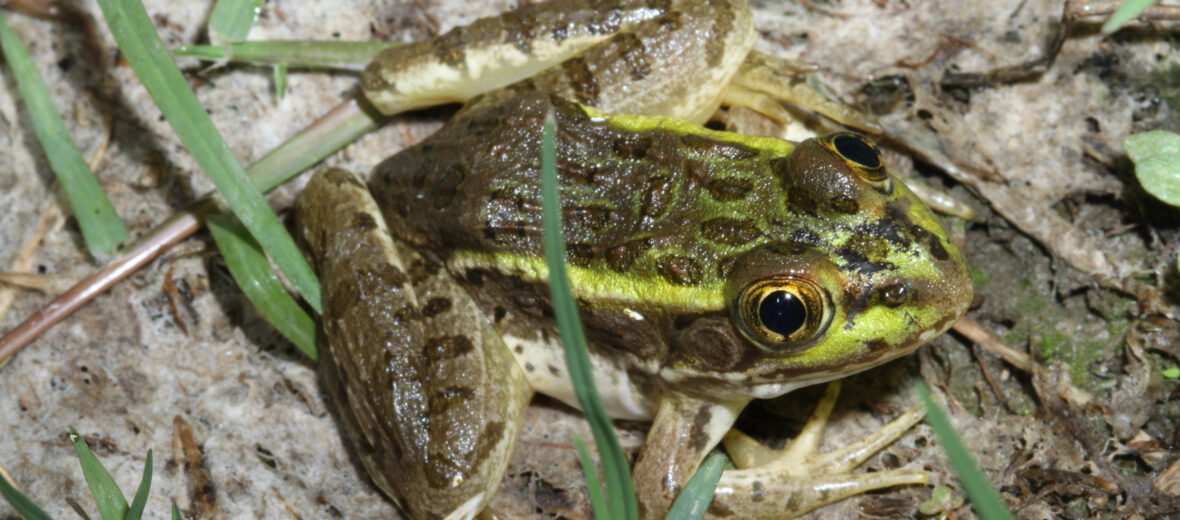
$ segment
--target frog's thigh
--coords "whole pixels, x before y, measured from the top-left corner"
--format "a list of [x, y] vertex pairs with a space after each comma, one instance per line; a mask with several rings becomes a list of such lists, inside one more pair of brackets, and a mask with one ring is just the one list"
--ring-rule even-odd
[[469, 518], [482, 509], [498, 485], [511, 454], [531, 391], [512, 357], [469, 296], [439, 266], [391, 238], [376, 205], [363, 183], [346, 171], [335, 169], [319, 171], [299, 198], [296, 211], [301, 233], [310, 250], [324, 288], [324, 333], [328, 340], [325, 370], [331, 393], [348, 404], [339, 411], [365, 466], [376, 483], [416, 518], [437, 518], [462, 510], [458, 518]]
[[638, 24], [657, 15], [659, 11], [638, 0], [617, 1], [608, 9], [596, 2], [557, 0], [523, 6], [493, 17], [482, 18], [430, 40], [407, 44], [385, 50], [368, 65], [361, 77], [361, 86], [367, 97], [382, 113], [389, 114], [445, 103], [465, 102], [475, 96], [528, 78], [557, 64], [610, 37], [614, 31], [626, 31]]
[[777, 104], [781, 101], [804, 107], [824, 115], [842, 124], [875, 134], [881, 133], [881, 127], [868, 116], [826, 95], [821, 84], [816, 83], [812, 72], [815, 67], [751, 50], [723, 93], [722, 103], [728, 106], [744, 106], [784, 123], [792, 119], [787, 111]]
[[811, 510], [867, 491], [900, 485], [925, 483], [928, 477], [923, 471], [897, 470], [852, 474], [853, 469], [881, 449], [895, 441], [923, 417], [921, 407], [915, 407], [864, 439], [829, 453], [817, 453], [818, 443], [839, 391], [839, 381], [830, 384], [808, 423], [792, 443], [782, 450], [770, 450], [735, 430], [726, 435], [725, 444], [738, 469], [724, 471], [715, 493], [714, 502], [716, 510], [736, 513], [739, 518], [788, 518], [801, 515]]

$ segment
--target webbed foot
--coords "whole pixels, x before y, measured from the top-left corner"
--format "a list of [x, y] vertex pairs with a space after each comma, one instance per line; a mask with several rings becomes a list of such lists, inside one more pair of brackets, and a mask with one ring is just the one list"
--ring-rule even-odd
[[797, 516], [814, 509], [870, 490], [908, 484], [924, 484], [929, 476], [920, 470], [894, 470], [855, 474], [850, 472], [878, 451], [894, 442], [924, 417], [924, 410], [919, 406], [915, 406], [879, 430], [855, 443], [827, 453], [818, 453], [819, 440], [839, 393], [840, 381], [833, 381], [829, 385], [811, 417], [800, 433], [788, 446], [778, 450], [768, 448], [737, 430], [731, 430], [723, 439], [726, 448], [738, 469], [724, 472], [715, 494], [715, 508], [736, 512], [740, 518], [780, 518]]

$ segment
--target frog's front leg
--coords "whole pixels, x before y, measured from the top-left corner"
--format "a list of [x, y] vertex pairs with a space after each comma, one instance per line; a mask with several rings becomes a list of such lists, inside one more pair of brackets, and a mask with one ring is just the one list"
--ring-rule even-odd
[[642, 519], [665, 518], [674, 499], [705, 457], [723, 438], [749, 400], [721, 403], [703, 400], [677, 393], [669, 393], [661, 402], [633, 471], [633, 475]]
[[777, 519], [798, 516], [814, 509], [867, 491], [900, 485], [926, 483], [928, 476], [922, 471], [898, 470], [853, 474], [852, 470], [881, 449], [895, 441], [923, 417], [921, 410], [915, 407], [865, 439], [829, 453], [817, 453], [819, 440], [838, 395], [839, 380], [830, 383], [811, 418], [793, 442], [782, 450], [769, 449], [730, 427], [745, 402], [722, 404], [705, 402], [684, 397], [663, 402], [648, 438], [656, 440], [645, 445], [634, 471], [643, 518], [663, 518], [676, 495], [704, 457], [723, 437], [726, 448], [738, 469], [723, 472], [709, 510], [709, 516], [751, 519]]
[[375, 483], [413, 518], [471, 518], [483, 508], [498, 486], [513, 449], [531, 391], [520, 368], [471, 298], [439, 265], [391, 237], [377, 205], [362, 182], [346, 170], [332, 169], [318, 171], [301, 195], [296, 206], [298, 226], [324, 287], [323, 331], [328, 341], [324, 364], [326, 382], [352, 443]]
[[827, 453], [818, 453], [819, 441], [839, 393], [840, 381], [836, 380], [830, 383], [808, 422], [794, 440], [782, 450], [769, 449], [735, 430], [726, 435], [723, 443], [738, 469], [725, 471], [714, 495], [714, 503], [718, 510], [735, 512], [739, 518], [788, 518], [800, 515], [819, 507], [872, 490], [908, 484], [924, 484], [929, 476], [920, 470], [892, 470], [854, 474], [850, 472], [877, 452], [896, 441], [925, 415], [920, 406], [915, 406], [877, 431], [859, 441]]

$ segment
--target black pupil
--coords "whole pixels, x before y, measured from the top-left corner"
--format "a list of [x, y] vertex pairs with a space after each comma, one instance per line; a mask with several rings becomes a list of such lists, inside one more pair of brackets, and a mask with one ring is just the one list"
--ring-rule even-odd
[[848, 135], [840, 135], [835, 138], [833, 143], [839, 153], [844, 157], [868, 168], [876, 168], [881, 165], [880, 158], [876, 151], [869, 145], [861, 139]]
[[785, 291], [774, 291], [761, 301], [759, 308], [759, 317], [764, 327], [773, 332], [787, 337], [803, 326], [806, 316], [806, 309], [802, 302], [792, 293]]

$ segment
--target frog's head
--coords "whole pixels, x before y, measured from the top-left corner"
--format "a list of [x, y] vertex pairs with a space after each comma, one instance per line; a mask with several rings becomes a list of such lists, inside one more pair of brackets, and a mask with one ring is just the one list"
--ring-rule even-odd
[[[674, 339], [673, 351], [682, 353], [678, 360], [664, 366], [664, 377], [693, 384], [704, 371], [720, 386], [712, 389], [762, 397], [855, 373], [911, 352], [944, 331], [966, 311], [973, 290], [962, 255], [927, 208], [905, 186], [888, 175], [878, 150], [867, 139], [855, 133], [841, 132], [803, 141], [786, 157], [769, 161], [782, 189], [778, 202], [787, 208], [779, 220], [790, 221], [736, 258], [723, 283], [729, 324], [716, 317], [698, 319]], [[718, 355], [718, 348], [731, 354]]]

